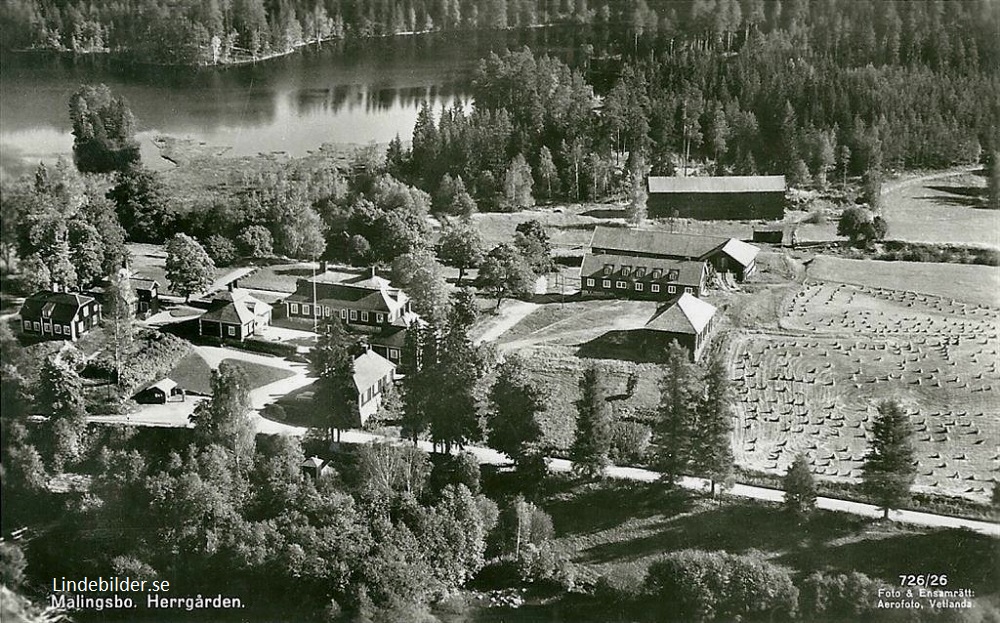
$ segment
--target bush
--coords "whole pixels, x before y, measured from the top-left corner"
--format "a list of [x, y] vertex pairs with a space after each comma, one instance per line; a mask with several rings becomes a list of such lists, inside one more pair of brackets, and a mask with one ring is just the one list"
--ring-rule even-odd
[[[188, 343], [174, 335], [154, 331], [150, 331], [136, 337], [136, 351], [127, 360], [121, 374], [120, 383], [123, 392], [129, 395], [141, 387], [162, 377], [175, 367], [180, 360], [189, 352], [190, 347]], [[105, 351], [89, 365], [111, 379], [114, 375], [114, 364], [109, 351]]]
[[632, 566], [622, 567], [615, 567], [611, 568], [606, 574], [599, 577], [595, 585], [594, 593], [596, 598], [602, 603], [615, 604], [627, 603], [637, 600], [643, 594], [643, 581], [646, 570]]
[[550, 543], [539, 545], [530, 543], [521, 548], [517, 562], [518, 574], [523, 584], [542, 584], [568, 592], [575, 587], [576, 571], [575, 567], [567, 555], [560, 551], [555, 550]]
[[214, 261], [216, 266], [228, 266], [233, 263], [237, 255], [237, 250], [235, 245], [228, 239], [218, 234], [214, 234], [206, 239], [202, 244], [209, 257]]
[[878, 601], [877, 592], [881, 583], [863, 574], [856, 572], [845, 574], [828, 574], [817, 572], [806, 578], [802, 584], [799, 602], [801, 614], [809, 620], [821, 619], [825, 621], [854, 621], [864, 619], [873, 612]]
[[621, 421], [613, 424], [610, 457], [613, 463], [619, 464], [640, 464], [644, 462], [648, 453], [651, 437], [651, 432], [648, 426], [640, 423], [627, 421]]
[[821, 225], [827, 223], [827, 218], [824, 212], [818, 210], [812, 212], [801, 220], [801, 223], [808, 224], [812, 224]]
[[768, 562], [758, 553], [744, 556], [720, 552], [707, 552], [696, 550], [684, 550], [669, 554], [649, 567], [645, 583], [646, 589], [659, 603], [670, 608], [670, 614], [677, 619], [694, 621], [769, 620], [789, 620], [795, 615], [799, 593], [786, 569]]
[[191, 340], [201, 344], [215, 346], [224, 346], [291, 359], [297, 356], [297, 348], [295, 345], [276, 342], [268, 342], [251, 339], [245, 341], [221, 339], [216, 337], [206, 336], [199, 336]]

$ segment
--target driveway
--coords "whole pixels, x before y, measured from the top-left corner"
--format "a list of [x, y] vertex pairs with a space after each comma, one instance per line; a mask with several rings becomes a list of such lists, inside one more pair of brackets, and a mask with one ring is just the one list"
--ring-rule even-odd
[[511, 300], [508, 305], [502, 307], [494, 322], [487, 327], [486, 331], [473, 341], [477, 345], [482, 343], [494, 341], [538, 308], [539, 304], [523, 301], [515, 300]]

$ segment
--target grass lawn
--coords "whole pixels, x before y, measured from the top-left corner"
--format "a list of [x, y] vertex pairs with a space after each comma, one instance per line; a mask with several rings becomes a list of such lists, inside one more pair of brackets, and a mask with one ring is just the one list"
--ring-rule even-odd
[[799, 579], [816, 570], [857, 571], [898, 585], [898, 575], [917, 568], [934, 568], [949, 575], [949, 586], [970, 588], [985, 596], [1000, 587], [1000, 569], [996, 566], [997, 540], [959, 530], [922, 531], [895, 524], [884, 524], [845, 514], [819, 511], [803, 526], [791, 520], [776, 505], [724, 498], [716, 501], [668, 493], [658, 484], [608, 482], [600, 484], [573, 485], [541, 502], [544, 509], [552, 515], [558, 542], [576, 551], [575, 561], [584, 566], [584, 577], [608, 574], [641, 578], [647, 566], [663, 554], [689, 548], [746, 553], [756, 548], [772, 561], [790, 567]]
[[[167, 376], [175, 381], [188, 392], [204, 395], [211, 395], [212, 370], [202, 357], [193, 352], [183, 358]], [[293, 375], [294, 373], [288, 370], [236, 359], [228, 358], [222, 362], [235, 365], [244, 370], [248, 376], [250, 390], [255, 389]]]
[[808, 274], [811, 278], [881, 288], [922, 293], [983, 305], [1000, 306], [1000, 271], [995, 267], [976, 265], [864, 260], [856, 260], [822, 256], [818, 256], [809, 264]]

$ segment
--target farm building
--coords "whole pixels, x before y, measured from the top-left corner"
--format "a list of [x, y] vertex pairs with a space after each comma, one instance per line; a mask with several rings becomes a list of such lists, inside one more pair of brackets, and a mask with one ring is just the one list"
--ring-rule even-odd
[[144, 318], [159, 311], [160, 302], [159, 295], [159, 285], [156, 280], [136, 276], [130, 278], [131, 283], [136, 293], [136, 305], [135, 312], [138, 317]]
[[176, 382], [169, 378], [164, 378], [151, 385], [137, 394], [136, 398], [138, 402], [148, 404], [163, 404], [169, 402], [185, 402], [185, 392]]
[[384, 392], [393, 381], [396, 365], [370, 349], [355, 359], [353, 379], [358, 395], [358, 402], [360, 418], [360, 425], [363, 426], [369, 418], [377, 412], [381, 404]]
[[649, 176], [648, 181], [648, 196], [647, 205], [651, 217], [669, 217], [675, 215], [682, 217], [706, 220], [779, 219], [784, 216], [786, 184], [784, 176], [728, 176], [706, 177], [665, 177]]
[[407, 330], [416, 323], [422, 322], [417, 314], [411, 311], [409, 298], [401, 289], [393, 287], [389, 281], [372, 273], [357, 280], [332, 282], [323, 274], [311, 279], [299, 279], [295, 292], [283, 301], [286, 317], [312, 320], [317, 322], [337, 316], [354, 330], [366, 334], [366, 341], [375, 352], [395, 363], [399, 364]]
[[656, 259], [707, 263], [709, 268], [708, 279], [715, 273], [732, 273], [738, 281], [742, 281], [756, 270], [756, 258], [759, 248], [734, 238], [671, 233], [662, 231], [598, 226], [594, 231], [590, 244], [589, 255], [617, 256], [618, 260], [615, 264], [641, 266], [641, 260]]
[[633, 258], [616, 255], [586, 254], [581, 267], [581, 283], [584, 291], [606, 293], [635, 298], [667, 300], [685, 293], [702, 296], [705, 289], [708, 270], [705, 261], [690, 261], [653, 258]]
[[260, 331], [271, 323], [272, 307], [255, 298], [245, 291], [237, 289], [220, 294], [213, 300], [208, 309], [199, 319], [199, 334], [203, 336], [238, 340], [242, 341]]
[[715, 326], [717, 310], [714, 306], [691, 295], [684, 293], [676, 302], [665, 309], [657, 312], [646, 324], [642, 331], [656, 334], [650, 338], [660, 341], [665, 345], [675, 341], [690, 351], [693, 362], [698, 361], [710, 339]]
[[22, 305], [20, 312], [21, 326], [24, 333], [43, 337], [75, 341], [100, 323], [101, 319], [101, 306], [95, 297], [78, 293], [50, 291], [42, 291], [29, 296]]
[[795, 224], [777, 223], [758, 226], [755, 226], [753, 230], [753, 242], [767, 243], [787, 247], [794, 247], [797, 243], [797, 229]]

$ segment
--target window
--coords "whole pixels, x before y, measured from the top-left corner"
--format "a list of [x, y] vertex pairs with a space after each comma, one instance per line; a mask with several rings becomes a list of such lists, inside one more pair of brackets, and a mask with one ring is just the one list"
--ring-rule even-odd
[[627, 282], [623, 281], [617, 281], [615, 286], [619, 289], [626, 289], [627, 287]]
[[652, 274], [652, 278], [655, 279], [660, 279], [662, 275], [662, 270], [660, 269], [653, 269]]
[[88, 317], [89, 315], [90, 310], [89, 307], [84, 307], [82, 311], [83, 311], [83, 317]]
[[298, 304], [296, 303], [290, 303], [289, 306], [289, 313], [292, 314], [297, 314], [299, 313]]
[[611, 275], [614, 269], [614, 265], [612, 264], [605, 264], [603, 270], [603, 274], [605, 275]]
[[306, 315], [310, 314], [310, 305], [306, 304], [302, 304], [302, 312], [305, 316]]
[[231, 326], [227, 326], [227, 332], [229, 336], [235, 336], [236, 332], [235, 327]]
[[350, 310], [350, 320], [354, 321], [357, 320], [357, 310]]
[[631, 267], [629, 266], [623, 266], [621, 271], [623, 277], [627, 277], [630, 276], [631, 272]]
[[362, 312], [361, 313], [361, 318], [362, 322], [368, 322], [369, 318], [369, 313], [364, 311]]
[[68, 324], [63, 326], [63, 331], [64, 335], [70, 336], [71, 334], [71, 328]]
[[376, 313], [376, 322], [381, 325], [384, 321], [384, 314], [380, 313]]
[[62, 329], [61, 325], [54, 325], [54, 333], [58, 335], [61, 335], [62, 331], [61, 329]]
[[670, 286], [668, 286], [668, 293], [672, 294], [676, 293], [676, 287], [672, 285]]
[[668, 281], [676, 281], [679, 277], [679, 270], [675, 269], [671, 269], [668, 273], [667, 277]]
[[23, 320], [23, 326], [25, 330], [31, 330], [31, 321], [27, 320]]
[[331, 307], [327, 306], [324, 306], [324, 316], [329, 317], [331, 316]]
[[656, 293], [660, 292], [660, 286], [661, 285], [653, 283], [655, 284], [651, 284], [651, 292]]
[[645, 268], [641, 267], [637, 267], [635, 270], [635, 277], [637, 278], [641, 278], [645, 276]]
[[398, 360], [400, 355], [399, 350], [397, 349], [390, 349], [389, 352], [389, 358], [392, 360]]
[[33, 330], [36, 331], [40, 331], [40, 326], [39, 322], [33, 322]]
[[644, 284], [640, 282], [636, 282], [634, 285], [636, 291], [643, 291], [644, 287]]
[[611, 281], [609, 280], [603, 280], [602, 283], [602, 287], [606, 288], [610, 288], [611, 286]]
[[685, 293], [687, 293], [689, 294], [693, 293], [693, 289], [690, 287], [685, 287], [684, 289]]
[[588, 278], [586, 281], [586, 285], [589, 287], [593, 287], [595, 284], [595, 280], [591, 278]]

